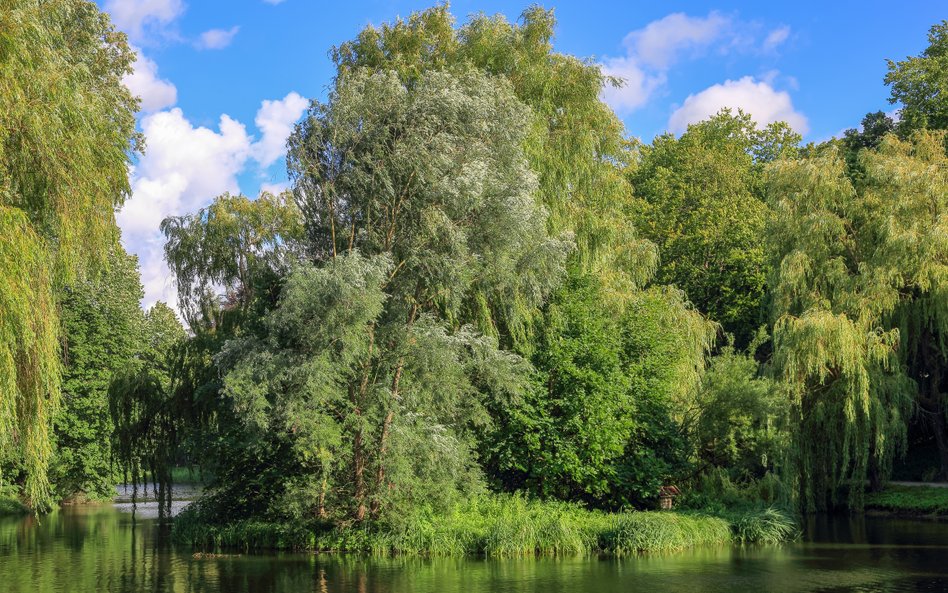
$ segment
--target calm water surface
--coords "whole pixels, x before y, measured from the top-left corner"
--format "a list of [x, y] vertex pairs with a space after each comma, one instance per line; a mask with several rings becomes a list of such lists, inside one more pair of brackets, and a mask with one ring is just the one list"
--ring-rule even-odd
[[889, 591], [948, 591], [948, 524], [872, 518], [823, 518], [810, 523], [807, 536], [798, 543], [777, 547], [722, 547], [662, 556], [640, 557], [620, 560], [592, 558], [521, 560], [369, 560], [352, 557], [302, 554], [245, 555], [221, 558], [195, 558], [188, 550], [175, 550], [150, 516], [150, 507], [140, 508], [135, 522], [126, 504], [70, 507], [43, 518], [0, 518], [0, 593], [71, 592], [247, 593], [354, 592], [364, 593], [439, 592], [561, 593], [587, 591], [598, 593], [676, 591], [712, 592]]

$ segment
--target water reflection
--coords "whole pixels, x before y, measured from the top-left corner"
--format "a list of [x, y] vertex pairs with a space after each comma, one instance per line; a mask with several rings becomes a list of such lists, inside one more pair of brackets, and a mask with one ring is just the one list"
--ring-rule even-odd
[[46, 517], [0, 518], [0, 592], [77, 592], [250, 593], [345, 592], [374, 593], [487, 591], [548, 593], [654, 591], [718, 592], [723, 591], [948, 591], [948, 524], [866, 518], [814, 517], [807, 526], [808, 538], [796, 544], [781, 547], [707, 548], [681, 554], [624, 559], [584, 558], [499, 561], [476, 559], [364, 559], [348, 556], [285, 554], [196, 557], [187, 550], [175, 550], [167, 540], [167, 531], [151, 519], [132, 521], [131, 515], [112, 505], [68, 507]]

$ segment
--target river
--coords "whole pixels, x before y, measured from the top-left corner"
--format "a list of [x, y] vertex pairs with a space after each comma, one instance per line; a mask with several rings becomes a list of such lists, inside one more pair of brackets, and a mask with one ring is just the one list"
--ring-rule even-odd
[[505, 560], [465, 559], [368, 559], [351, 556], [300, 554], [262, 554], [196, 558], [189, 550], [175, 550], [152, 517], [152, 507], [140, 507], [134, 521], [128, 504], [71, 506], [44, 517], [0, 517], [0, 592], [19, 593], [155, 592], [160, 593], [271, 593], [334, 592], [384, 593], [433, 592], [561, 593], [587, 591], [594, 593], [680, 591], [698, 592], [905, 591], [948, 591], [948, 523], [875, 518], [823, 517], [811, 520], [801, 541], [783, 546], [706, 548], [669, 555], [619, 559], [591, 558]]

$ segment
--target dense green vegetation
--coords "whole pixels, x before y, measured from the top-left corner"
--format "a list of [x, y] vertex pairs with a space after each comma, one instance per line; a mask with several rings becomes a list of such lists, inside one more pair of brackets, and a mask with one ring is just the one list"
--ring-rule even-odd
[[[795, 536], [794, 513], [864, 506], [885, 507], [901, 490], [878, 493], [912, 442], [934, 443], [933, 473], [948, 478], [948, 162], [945, 145], [948, 24], [935, 25], [925, 54], [891, 64], [886, 80], [903, 117], [872, 113], [841, 139], [801, 147], [801, 137], [782, 122], [760, 129], [746, 113], [728, 111], [647, 144], [626, 139], [621, 123], [598, 96], [608, 80], [594, 63], [553, 50], [553, 12], [530, 7], [516, 24], [481, 14], [458, 26], [444, 5], [362, 33], [331, 51], [338, 71], [325, 102], [314, 101], [287, 141], [290, 191], [255, 198], [224, 193], [198, 212], [166, 219], [161, 226], [179, 294], [178, 313], [163, 302], [143, 312], [137, 262], [118, 245], [114, 214], [128, 192], [127, 165], [140, 147], [134, 128], [135, 101], [120, 82], [132, 59], [126, 42], [93, 4], [79, 0], [0, 2], [0, 496], [0, 511], [109, 496], [117, 482], [154, 483], [165, 513], [183, 466], [200, 465], [204, 496], [175, 522], [175, 537], [198, 547], [273, 547], [389, 553], [521, 555], [674, 550], [704, 543], [781, 541]], [[679, 513], [654, 513], [663, 486], [680, 487]], [[918, 507], [941, 509], [922, 496]], [[49, 109], [29, 109], [40, 96]]]
[[370, 524], [360, 528], [329, 528], [316, 525], [265, 522], [248, 520], [222, 526], [203, 524], [194, 520], [195, 509], [188, 509], [174, 527], [175, 538], [201, 549], [302, 549], [337, 552], [344, 551], [376, 555], [415, 554], [431, 556], [476, 555], [505, 558], [514, 557], [576, 555], [604, 553], [618, 556], [648, 552], [669, 552], [702, 545], [721, 545], [729, 543], [780, 543], [796, 536], [796, 525], [792, 517], [774, 508], [744, 510], [721, 515], [696, 512], [676, 513], [650, 511], [615, 513], [588, 510], [563, 502], [541, 502], [516, 496], [473, 497], [445, 512], [415, 512], [391, 525]]
[[948, 488], [925, 486], [909, 486], [887, 485], [883, 490], [866, 494], [866, 510], [881, 511], [898, 515], [911, 516], [936, 516], [940, 518], [948, 516]]

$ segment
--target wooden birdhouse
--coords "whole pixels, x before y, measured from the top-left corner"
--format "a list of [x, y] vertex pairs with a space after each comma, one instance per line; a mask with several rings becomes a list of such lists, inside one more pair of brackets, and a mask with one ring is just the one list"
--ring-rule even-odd
[[680, 495], [680, 490], [675, 486], [670, 485], [661, 487], [659, 494], [660, 510], [669, 510], [673, 508], [673, 504], [674, 498]]

